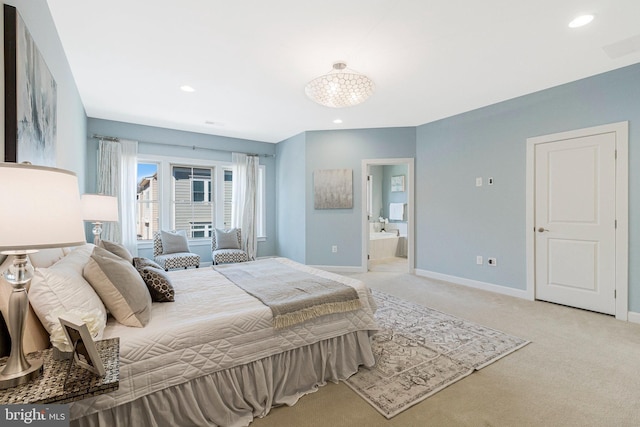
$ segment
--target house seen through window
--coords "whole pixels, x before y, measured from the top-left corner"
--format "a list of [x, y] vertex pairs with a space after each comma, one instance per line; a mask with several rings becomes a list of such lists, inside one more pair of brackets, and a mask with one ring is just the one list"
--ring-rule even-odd
[[138, 240], [152, 240], [155, 232], [159, 231], [159, 211], [160, 207], [159, 202], [158, 169], [158, 164], [154, 163], [138, 163], [137, 168], [137, 179], [138, 183], [136, 197], [137, 198], [136, 215], [137, 236]]
[[189, 238], [211, 237], [215, 211], [212, 195], [213, 168], [206, 168], [183, 166], [172, 166], [172, 182], [173, 226], [174, 230], [185, 230]]

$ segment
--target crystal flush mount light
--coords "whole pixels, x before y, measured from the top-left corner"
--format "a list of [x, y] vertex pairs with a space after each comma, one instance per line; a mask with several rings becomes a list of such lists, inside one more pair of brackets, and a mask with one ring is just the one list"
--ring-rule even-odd
[[326, 74], [312, 80], [305, 86], [305, 92], [310, 99], [322, 105], [334, 108], [340, 108], [353, 106], [364, 102], [373, 93], [375, 86], [372, 80], [366, 76], [352, 70], [347, 69], [346, 63], [341, 62], [333, 64], [333, 70]]

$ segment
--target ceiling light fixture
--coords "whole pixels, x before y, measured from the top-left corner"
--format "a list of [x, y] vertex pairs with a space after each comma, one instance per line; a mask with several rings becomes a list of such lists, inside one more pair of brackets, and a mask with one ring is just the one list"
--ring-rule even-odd
[[371, 96], [375, 87], [373, 81], [363, 74], [347, 69], [346, 63], [338, 62], [333, 65], [333, 70], [326, 74], [318, 77], [310, 81], [305, 88], [305, 92], [310, 99], [324, 106], [335, 108], [340, 108], [353, 106], [362, 103]]
[[182, 90], [182, 91], [192, 93], [190, 92], [195, 92], [195, 89], [192, 87], [188, 85], [184, 85], [179, 88]]
[[581, 27], [590, 23], [594, 18], [594, 16], [589, 14], [585, 14], [587, 15], [582, 15], [577, 17], [570, 22], [569, 25], [570, 28], [576, 28]]
[[338, 124], [342, 124], [343, 122], [343, 120], [341, 119], [337, 119], [333, 120], [333, 123]]

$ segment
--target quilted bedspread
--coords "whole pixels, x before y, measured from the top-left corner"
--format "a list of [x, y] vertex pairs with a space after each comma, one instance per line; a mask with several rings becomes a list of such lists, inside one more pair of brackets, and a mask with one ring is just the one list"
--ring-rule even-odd
[[198, 377], [258, 360], [279, 353], [356, 331], [372, 331], [378, 329], [374, 316], [375, 304], [368, 289], [362, 282], [306, 266], [284, 258], [274, 258], [275, 262], [342, 283], [355, 288], [361, 301], [361, 308], [350, 312], [331, 314], [289, 328], [273, 329], [271, 310], [254, 297], [248, 294], [211, 268], [192, 269], [169, 272], [176, 294], [174, 303], [153, 303], [151, 319], [145, 328], [127, 327], [110, 319], [102, 338], [120, 337], [120, 386], [117, 391], [82, 400], [69, 405], [71, 419], [116, 406], [165, 388], [184, 383]]

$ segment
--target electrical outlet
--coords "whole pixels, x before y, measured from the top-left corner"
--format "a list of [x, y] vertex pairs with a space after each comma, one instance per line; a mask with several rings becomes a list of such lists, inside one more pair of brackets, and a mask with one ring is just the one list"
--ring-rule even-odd
[[337, 253], [338, 251], [338, 247], [337, 245], [333, 245], [332, 248], [332, 253]]
[[488, 180], [488, 185], [492, 185], [494, 184], [494, 180], [493, 177], [489, 177]]
[[483, 263], [483, 257], [481, 256], [477, 256], [476, 259], [476, 264], [478, 265], [482, 265]]
[[493, 266], [497, 266], [497, 259], [495, 258], [490, 257], [489, 259], [488, 257], [488, 265]]

